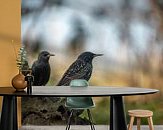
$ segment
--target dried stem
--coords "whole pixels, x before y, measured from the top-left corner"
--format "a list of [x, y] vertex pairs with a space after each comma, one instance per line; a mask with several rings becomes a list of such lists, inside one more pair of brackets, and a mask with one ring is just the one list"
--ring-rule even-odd
[[14, 45], [14, 40], [12, 40], [12, 45], [14, 49], [14, 53], [17, 60], [17, 55], [15, 46]]

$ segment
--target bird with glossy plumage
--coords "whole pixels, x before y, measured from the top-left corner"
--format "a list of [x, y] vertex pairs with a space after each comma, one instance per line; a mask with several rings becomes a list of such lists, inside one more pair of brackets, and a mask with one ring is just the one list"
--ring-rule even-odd
[[63, 76], [57, 85], [58, 86], [68, 86], [70, 84], [71, 80], [76, 79], [84, 79], [88, 81], [90, 78], [92, 74], [93, 67], [92, 62], [93, 59], [98, 56], [102, 56], [104, 54], [95, 54], [91, 52], [84, 52], [80, 54], [75, 62], [72, 63], [68, 69], [64, 74]]
[[50, 76], [51, 70], [49, 62], [49, 58], [52, 56], [54, 56], [54, 54], [50, 54], [50, 53], [46, 51], [43, 51], [39, 53], [38, 58], [33, 64], [32, 67], [32, 75], [34, 76], [34, 80], [33, 85], [36, 86], [45, 86], [49, 80]]

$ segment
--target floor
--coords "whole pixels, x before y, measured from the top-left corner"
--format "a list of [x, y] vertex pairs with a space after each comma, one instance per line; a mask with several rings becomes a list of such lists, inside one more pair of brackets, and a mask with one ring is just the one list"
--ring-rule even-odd
[[[23, 127], [18, 130], [65, 130], [65, 127], [67, 126], [21, 126]], [[86, 126], [76, 125], [74, 126], [73, 127], [72, 125], [71, 130], [90, 130], [90, 126]], [[103, 125], [99, 125], [95, 126], [96, 130], [109, 130], [109, 126]], [[155, 127], [154, 125], [154, 130], [163, 130], [163, 125], [156, 125]], [[141, 130], [149, 130], [148, 126], [141, 126]], [[136, 126], [134, 126], [133, 130], [136, 130]]]

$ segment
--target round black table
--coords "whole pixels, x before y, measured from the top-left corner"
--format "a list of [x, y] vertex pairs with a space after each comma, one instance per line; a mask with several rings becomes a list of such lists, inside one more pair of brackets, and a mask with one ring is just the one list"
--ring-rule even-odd
[[0, 87], [0, 96], [3, 96], [2, 114], [1, 115], [0, 130], [18, 130], [17, 115], [17, 97], [36, 97], [34, 96], [41, 97], [74, 97], [72, 96], [80, 97], [84, 97], [88, 96], [95, 97], [110, 96], [110, 130], [127, 130], [127, 126], [125, 114], [124, 109], [123, 96], [140, 95], [148, 94], [152, 94], [158, 92], [158, 90], [154, 89], [130, 87], [117, 87], [105, 86], [107, 87], [99, 86], [80, 87], [60, 86], [33, 86], [32, 92], [33, 93], [29, 94], [25, 91], [21, 92], [16, 92], [14, 88], [12, 87]]

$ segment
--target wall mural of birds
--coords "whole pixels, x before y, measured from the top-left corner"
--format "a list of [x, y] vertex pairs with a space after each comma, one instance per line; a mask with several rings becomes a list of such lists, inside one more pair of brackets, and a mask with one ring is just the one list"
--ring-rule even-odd
[[[35, 124], [34, 119], [35, 121], [37, 116], [37, 122], [38, 120], [41, 122], [43, 121], [41, 120], [47, 119], [43, 122], [45, 123], [44, 126], [51, 118], [47, 115], [54, 109], [54, 105], [49, 105], [52, 107], [48, 107], [50, 106], [46, 104], [54, 104], [55, 99], [51, 97], [30, 97], [26, 98], [22, 98], [22, 122], [24, 123], [28, 120], [30, 121], [27, 123], [34, 124]], [[34, 80], [33, 85], [36, 86], [44, 86], [46, 85], [48, 81], [50, 76], [51, 70], [49, 62], [50, 57], [55, 55], [50, 53], [46, 51], [41, 51], [38, 56], [38, 59], [35, 61], [34, 62], [32, 66], [32, 75], [34, 76]], [[42, 112], [42, 108], [44, 108], [43, 110], [47, 111], [47, 113]], [[43, 106], [38, 108], [38, 107], [36, 106], [40, 105]], [[33, 114], [28, 114], [31, 113]]]
[[[52, 119], [55, 123], [56, 122], [63, 120], [68, 119], [70, 113], [69, 109], [65, 107], [65, 98], [51, 97], [32, 97], [30, 98], [22, 98], [22, 104], [23, 102], [22, 108], [23, 114], [22, 118], [23, 122], [26, 122], [26, 119], [29, 119], [31, 124], [32, 124], [31, 115], [27, 114], [28, 113], [33, 113], [33, 109], [34, 111], [34, 116], [32, 114], [32, 117], [38, 117], [37, 120], [39, 119], [41, 121], [45, 119], [46, 119], [45, 124], [47, 125], [50, 121], [52, 124]], [[84, 79], [89, 80], [91, 76], [93, 67], [92, 65], [92, 61], [95, 57], [100, 56], [102, 56], [102, 54], [95, 54], [91, 52], [84, 52], [78, 56], [77, 60], [73, 63], [72, 64], [64, 74], [62, 78], [59, 82], [58, 85], [69, 85], [70, 81], [73, 79]], [[50, 73], [50, 69], [49, 60], [50, 56], [54, 56], [48, 52], [44, 51], [39, 54], [38, 59], [38, 60], [33, 63], [32, 68], [32, 73], [34, 77], [34, 81], [33, 85], [36, 86], [46, 85], [49, 79]], [[79, 116], [83, 111], [84, 110], [79, 110], [74, 113], [72, 119], [73, 117], [72, 123], [79, 124], [87, 124], [87, 126], [89, 122], [85, 119], [83, 119]], [[36, 106], [42, 104], [43, 107], [40, 107], [36, 109]], [[42, 112], [42, 108], [44, 108], [43, 110], [47, 111], [46, 113]], [[32, 105], [33, 101], [34, 102], [36, 103]], [[60, 117], [55, 119], [54, 118], [54, 117]], [[27, 104], [31, 104], [30, 106]]]
[[63, 76], [57, 85], [58, 86], [68, 86], [71, 81], [71, 80], [76, 79], [84, 79], [88, 81], [90, 78], [92, 74], [93, 67], [92, 62], [93, 59], [98, 56], [102, 56], [104, 54], [95, 54], [91, 52], [84, 52], [80, 54], [75, 62], [72, 63], [68, 69], [64, 74]]
[[46, 51], [41, 51], [43, 52], [40, 52], [37, 60], [33, 63], [32, 68], [32, 75], [34, 76], [34, 80], [33, 85], [36, 86], [44, 86], [46, 85], [48, 81], [50, 76], [51, 70], [49, 62], [49, 58], [52, 56], [54, 56], [54, 54], [50, 54], [50, 53]]
[[[73, 62], [64, 74], [63, 76], [57, 85], [58, 86], [69, 86], [69, 85], [71, 81], [71, 80], [76, 79], [84, 79], [88, 81], [91, 77], [93, 68], [92, 61], [95, 57], [104, 55], [102, 54], [95, 54], [91, 52], [85, 52], [81, 53], [78, 57], [77, 60]], [[78, 116], [82, 114], [84, 110], [76, 110], [73, 115], [72, 117], [76, 122], [76, 124], [84, 124], [86, 123], [81, 123], [82, 121], [80, 117]], [[67, 108], [63, 105], [62, 108], [62, 110], [58, 110], [59, 112], [64, 113], [65, 117], [68, 118], [70, 113], [69, 109]], [[65, 103], [65, 99], [61, 99], [64, 100]]]

